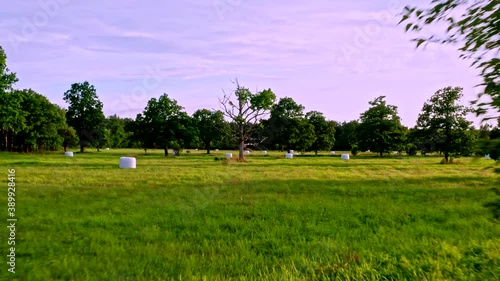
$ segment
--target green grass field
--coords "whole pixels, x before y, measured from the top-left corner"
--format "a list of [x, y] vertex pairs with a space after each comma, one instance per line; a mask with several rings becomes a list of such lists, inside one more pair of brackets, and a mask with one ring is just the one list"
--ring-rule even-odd
[[[145, 156], [141, 150], [112, 150], [82, 154], [76, 153], [74, 158], [65, 158], [63, 154], [32, 155], [0, 154], [3, 189], [1, 193], [3, 227], [0, 236], [2, 255], [0, 278], [4, 280], [500, 280], [500, 224], [492, 219], [492, 213], [482, 205], [494, 198], [490, 188], [498, 185], [497, 175], [492, 172], [493, 161], [481, 159], [461, 159], [461, 164], [441, 166], [439, 157], [355, 157], [346, 162], [338, 157], [298, 157], [284, 160], [277, 152], [263, 157], [258, 151], [249, 156], [247, 163], [224, 163], [199, 152], [164, 158], [160, 150]], [[7, 175], [10, 168], [16, 168], [16, 274], [7, 271], [8, 238], [7, 219]], [[137, 170], [118, 169], [119, 156], [137, 156]], [[223, 151], [213, 154], [224, 157]]]

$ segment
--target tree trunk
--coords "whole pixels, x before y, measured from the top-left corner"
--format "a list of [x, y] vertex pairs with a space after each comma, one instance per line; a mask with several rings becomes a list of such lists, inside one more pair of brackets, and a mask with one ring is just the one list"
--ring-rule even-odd
[[240, 140], [239, 147], [239, 160], [243, 160], [242, 161], [245, 159], [244, 156], [244, 140]]
[[205, 149], [206, 147], [207, 154], [210, 154], [210, 144], [208, 143], [209, 144], [205, 144]]
[[82, 141], [80, 144], [80, 153], [84, 153], [84, 145]]
[[65, 145], [63, 146], [64, 152], [67, 152], [67, 146]]
[[165, 157], [169, 156], [168, 155], [168, 145], [165, 145], [164, 154]]
[[382, 151], [379, 153], [381, 158], [382, 156], [383, 158], [383, 151]]
[[8, 129], [7, 127], [4, 131], [5, 135], [5, 149], [7, 152], [9, 147], [8, 142]]
[[315, 155], [319, 154], [318, 153], [318, 150], [315, 150]]
[[449, 153], [448, 151], [445, 151], [444, 156], [445, 154], [445, 162], [448, 163]]
[[244, 156], [244, 145], [245, 147], [244, 140], [245, 142], [244, 133], [244, 129], [243, 124], [240, 124], [239, 127], [239, 159], [240, 161], [244, 161], [245, 157]]

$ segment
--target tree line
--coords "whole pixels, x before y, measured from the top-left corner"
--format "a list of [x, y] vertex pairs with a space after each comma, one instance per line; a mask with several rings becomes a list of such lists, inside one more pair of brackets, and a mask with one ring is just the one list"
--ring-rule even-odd
[[254, 93], [235, 81], [235, 90], [219, 99], [220, 110], [200, 109], [190, 116], [177, 101], [164, 94], [157, 98], [151, 98], [142, 112], [134, 118], [122, 118], [116, 115], [104, 117], [103, 105], [94, 86], [87, 82], [72, 84], [62, 97], [69, 107], [65, 109], [50, 102], [47, 98], [31, 89], [18, 90], [13, 88], [18, 79], [7, 67], [5, 53], [0, 46], [0, 145], [2, 150], [14, 152], [53, 151], [79, 146], [81, 153], [89, 146], [98, 150], [104, 147], [117, 148], [143, 148], [146, 154], [148, 149], [163, 149], [166, 157], [171, 149], [176, 155], [185, 148], [203, 148], [208, 154], [214, 147], [222, 149], [238, 149], [240, 159], [244, 159], [244, 149], [252, 149], [312, 151], [316, 153], [327, 150], [351, 151], [354, 155], [361, 151], [371, 151], [382, 155], [398, 151], [411, 155], [437, 152], [442, 153], [447, 161], [454, 156], [464, 156], [490, 154], [492, 158], [497, 159], [500, 139], [500, 118], [497, 127], [483, 125], [476, 130], [466, 116], [473, 109], [460, 105], [463, 90], [458, 87], [448, 87], [437, 91], [423, 106], [415, 127], [409, 128], [402, 125], [397, 106], [388, 104], [383, 95], [369, 102], [369, 108], [361, 114], [359, 120], [340, 122], [326, 119], [323, 113], [316, 111], [304, 112], [305, 106], [296, 103], [290, 96], [276, 100], [276, 95], [269, 89]]

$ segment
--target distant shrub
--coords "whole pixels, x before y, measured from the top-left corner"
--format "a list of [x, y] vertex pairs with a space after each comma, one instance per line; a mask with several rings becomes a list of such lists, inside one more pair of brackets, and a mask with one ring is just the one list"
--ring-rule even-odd
[[414, 144], [410, 144], [408, 145], [407, 145], [406, 149], [406, 153], [410, 156], [415, 156], [417, 153], [417, 146]]
[[462, 163], [459, 159], [449, 158], [449, 159], [447, 162], [445, 158], [443, 158], [440, 163], [441, 164], [462, 164]]
[[359, 148], [356, 146], [352, 146], [351, 150], [351, 154], [354, 156], [357, 156], [355, 155], [359, 154]]

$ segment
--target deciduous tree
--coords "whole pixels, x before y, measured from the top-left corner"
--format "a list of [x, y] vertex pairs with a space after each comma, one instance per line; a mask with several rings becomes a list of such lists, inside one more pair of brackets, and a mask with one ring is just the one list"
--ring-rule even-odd
[[225, 115], [231, 119], [237, 126], [236, 133], [238, 141], [239, 151], [239, 160], [245, 160], [244, 155], [245, 141], [256, 127], [262, 118], [264, 116], [268, 113], [275, 101], [276, 97], [270, 88], [253, 94], [249, 89], [239, 85], [238, 81], [235, 81], [236, 89], [234, 92], [235, 100], [233, 101], [231, 95], [224, 94], [223, 98], [218, 100]]
[[80, 141], [80, 152], [84, 153], [85, 146], [89, 144], [95, 145], [99, 143], [99, 139], [102, 138], [102, 126], [105, 119], [103, 112], [103, 105], [97, 95], [95, 87], [87, 82], [72, 84], [70, 89], [64, 93], [64, 99], [69, 105], [66, 115], [68, 124], [73, 127], [77, 131]]
[[24, 122], [25, 114], [21, 109], [21, 101], [20, 96], [11, 93], [12, 87], [18, 80], [15, 73], [11, 72], [7, 66], [7, 57], [2, 47], [0, 45], [0, 122], [2, 150], [12, 150], [12, 136], [21, 130]]
[[164, 155], [168, 156], [169, 145], [175, 141], [179, 142], [180, 125], [181, 127], [180, 119], [183, 107], [179, 105], [175, 99], [169, 98], [167, 94], [163, 94], [159, 99], [153, 98], [149, 100], [147, 105], [142, 114], [139, 114], [136, 119], [138, 132], [137, 133], [142, 141], [145, 149], [155, 146], [164, 148]]
[[459, 104], [460, 99], [462, 96], [462, 88], [458, 87], [447, 87], [437, 91], [423, 106], [422, 111], [417, 120], [417, 127], [422, 133], [425, 139], [433, 143], [435, 150], [444, 153], [445, 161], [448, 162], [450, 155], [466, 155], [470, 153], [474, 137], [471, 131], [471, 126], [472, 122], [466, 120], [467, 113], [471, 112], [471, 109]]
[[398, 116], [397, 107], [393, 105], [388, 105], [385, 100], [385, 96], [381, 96], [368, 103], [372, 106], [368, 110], [361, 114], [360, 119], [360, 125], [356, 128], [355, 137], [358, 148], [363, 151], [370, 150], [379, 153], [381, 157], [385, 153], [395, 150], [400, 150], [403, 140], [403, 128], [400, 121], [400, 117]]
[[209, 155], [211, 147], [214, 143], [220, 141], [224, 137], [223, 130], [225, 126], [224, 116], [222, 111], [213, 111], [206, 109], [201, 109], [196, 111], [193, 115], [196, 127], [198, 131], [198, 136], [200, 141], [203, 145]]
[[335, 124], [328, 122], [321, 112], [316, 111], [312, 111], [307, 113], [305, 117], [308, 123], [314, 126], [315, 139], [310, 148], [317, 154], [319, 150], [330, 150], [333, 146], [335, 142]]

